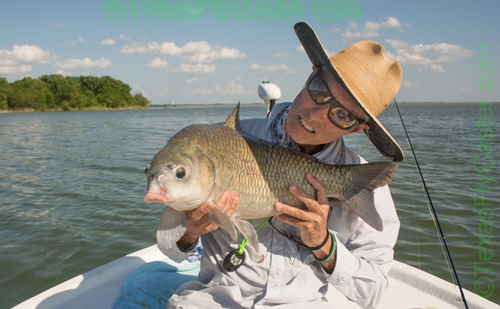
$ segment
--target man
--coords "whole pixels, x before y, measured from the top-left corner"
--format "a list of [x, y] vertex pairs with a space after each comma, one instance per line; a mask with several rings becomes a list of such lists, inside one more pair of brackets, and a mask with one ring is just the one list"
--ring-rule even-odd
[[[200, 238], [204, 249], [199, 279], [182, 284], [169, 301], [168, 308], [291, 308], [330, 308], [325, 296], [329, 282], [350, 299], [367, 308], [375, 308], [387, 286], [387, 275], [393, 259], [393, 251], [400, 225], [388, 186], [374, 190], [374, 204], [383, 221], [383, 231], [379, 232], [368, 225], [346, 207], [329, 207], [324, 185], [308, 173], [306, 178], [317, 190], [317, 197], [310, 196], [295, 185], [290, 186], [290, 192], [304, 202], [309, 211], [304, 211], [279, 203], [275, 206], [281, 213], [272, 224], [265, 224], [257, 231], [259, 238], [259, 253], [246, 246], [247, 258], [235, 272], [225, 271], [223, 261], [228, 252], [238, 248], [238, 244], [230, 244], [221, 229], [209, 221], [207, 213], [215, 207], [211, 202], [187, 213], [188, 229], [176, 245], [168, 251], [168, 256], [177, 261], [185, 260], [195, 248]], [[313, 72], [292, 104], [280, 104], [275, 107], [269, 119], [242, 120], [243, 129], [254, 136], [305, 152], [328, 164], [357, 164], [367, 162], [344, 146], [342, 136], [365, 130], [375, 147], [387, 158], [395, 162], [404, 160], [403, 152], [397, 143], [375, 117], [391, 103], [401, 84], [401, 69], [397, 61], [386, 60], [383, 46], [376, 42], [364, 41], [353, 44], [329, 59], [315, 33], [308, 24], [301, 22], [295, 25], [295, 30], [313, 65]], [[238, 205], [237, 192], [226, 192], [217, 203], [230, 217]], [[253, 227], [258, 227], [265, 220], [259, 220]]]

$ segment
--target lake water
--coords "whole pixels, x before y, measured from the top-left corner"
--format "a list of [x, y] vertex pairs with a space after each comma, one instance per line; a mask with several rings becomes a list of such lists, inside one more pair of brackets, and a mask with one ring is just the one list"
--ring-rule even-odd
[[[141, 110], [0, 114], [0, 308], [9, 308], [59, 283], [125, 255], [155, 243], [155, 231], [164, 207], [159, 204], [145, 204], [142, 199], [146, 189], [144, 170], [154, 155], [175, 132], [190, 124], [222, 122], [232, 112], [233, 106], [209, 106]], [[493, 206], [474, 206], [474, 188], [484, 181], [481, 174], [500, 181], [498, 140], [500, 105], [493, 105], [492, 130], [493, 151], [491, 157], [494, 166], [488, 173], [480, 173], [473, 166], [474, 159], [481, 154], [477, 168], [488, 168], [489, 162], [479, 151], [479, 104], [405, 104], [399, 106], [449, 246], [462, 285], [469, 290], [483, 289], [483, 296], [487, 294], [488, 278], [498, 290], [488, 299], [500, 304], [500, 245], [498, 234], [500, 215], [498, 186], [489, 184], [493, 191], [484, 191], [485, 200]], [[406, 157], [390, 186], [402, 224], [395, 254], [396, 259], [429, 272], [447, 280], [451, 279], [417, 170], [394, 104], [378, 117], [403, 147]], [[241, 118], [265, 117], [265, 106], [242, 106]], [[346, 140], [354, 151], [361, 152], [367, 141], [365, 134], [355, 134]], [[362, 154], [369, 162], [385, 160], [371, 144]], [[493, 222], [493, 233], [489, 236], [480, 224]], [[480, 218], [480, 211], [491, 207], [491, 218]], [[490, 252], [494, 254], [492, 260], [484, 260]], [[474, 272], [475, 267], [493, 269]]]

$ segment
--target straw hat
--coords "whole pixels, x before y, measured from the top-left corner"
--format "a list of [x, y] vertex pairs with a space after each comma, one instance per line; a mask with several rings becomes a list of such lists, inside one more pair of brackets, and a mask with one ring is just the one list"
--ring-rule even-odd
[[329, 58], [326, 53], [314, 30], [305, 22], [295, 23], [294, 29], [311, 62], [317, 66], [325, 66], [343, 87], [356, 101], [363, 109], [369, 117], [370, 130], [364, 130], [373, 144], [384, 157], [395, 162], [404, 161], [404, 153], [396, 141], [376, 118], [392, 102], [399, 90], [402, 78], [402, 70], [397, 60], [388, 60], [385, 56], [385, 49], [381, 44], [373, 41], [361, 41], [351, 45]]

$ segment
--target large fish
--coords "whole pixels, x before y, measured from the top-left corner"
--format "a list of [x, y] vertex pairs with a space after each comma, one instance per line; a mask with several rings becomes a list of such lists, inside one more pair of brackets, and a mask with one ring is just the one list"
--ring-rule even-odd
[[146, 170], [148, 190], [144, 198], [145, 202], [159, 202], [167, 204], [157, 229], [157, 242], [162, 252], [171, 247], [180, 239], [187, 229], [185, 212], [197, 208], [209, 200], [215, 203], [225, 190], [236, 190], [240, 199], [238, 206], [230, 219], [217, 205], [209, 214], [209, 220], [213, 222], [226, 231], [231, 240], [236, 240], [238, 231], [242, 233], [258, 252], [258, 237], [252, 225], [244, 219], [264, 218], [280, 214], [275, 208], [277, 201], [305, 210], [305, 205], [289, 191], [290, 184], [296, 184], [312, 196], [316, 196], [316, 190], [305, 178], [305, 173], [310, 173], [317, 177], [326, 187], [329, 200], [332, 205], [338, 206], [343, 202], [362, 219], [377, 230], [382, 231], [382, 221], [373, 204], [373, 189], [389, 184], [397, 172], [398, 165], [391, 162], [383, 162], [355, 165], [335, 166], [322, 163], [308, 154], [288, 149], [252, 136], [243, 131], [239, 123], [239, 103], [223, 125], [194, 125], [186, 127], [171, 138], [166, 146], [157, 153]]

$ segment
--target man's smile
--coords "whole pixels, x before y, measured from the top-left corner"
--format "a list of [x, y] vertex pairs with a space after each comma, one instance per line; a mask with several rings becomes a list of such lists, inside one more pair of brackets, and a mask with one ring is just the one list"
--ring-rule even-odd
[[301, 118], [300, 117], [300, 122], [305, 129], [310, 132], [313, 133], [316, 131], [311, 127]]

